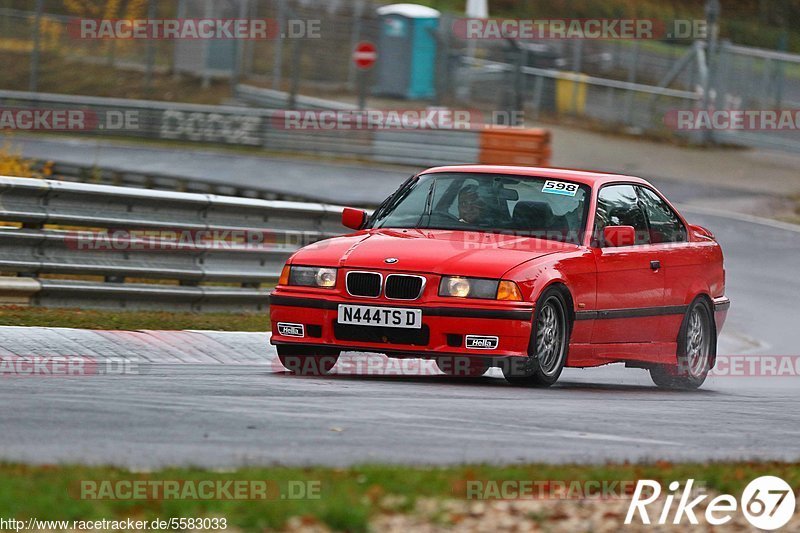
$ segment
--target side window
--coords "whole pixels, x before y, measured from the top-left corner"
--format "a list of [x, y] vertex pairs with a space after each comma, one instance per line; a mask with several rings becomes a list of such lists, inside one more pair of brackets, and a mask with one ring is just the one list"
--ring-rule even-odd
[[648, 219], [650, 231], [650, 239], [653, 244], [664, 243], [684, 242], [687, 241], [687, 231], [683, 224], [677, 216], [665, 201], [655, 193], [649, 189], [644, 187], [637, 187], [641, 203], [644, 207]]
[[603, 231], [606, 226], [633, 226], [636, 232], [635, 245], [650, 244], [649, 232], [646, 218], [635, 189], [630, 185], [611, 185], [602, 188], [599, 192], [595, 225], [595, 241], [603, 244]]

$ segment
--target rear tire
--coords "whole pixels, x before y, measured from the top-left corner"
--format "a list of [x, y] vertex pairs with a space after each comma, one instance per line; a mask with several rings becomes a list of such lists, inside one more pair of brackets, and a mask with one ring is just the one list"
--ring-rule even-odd
[[480, 377], [488, 370], [489, 365], [483, 361], [469, 356], [440, 356], [435, 359], [438, 368], [445, 374], [452, 377]]
[[713, 316], [709, 303], [703, 298], [698, 298], [690, 306], [680, 328], [678, 338], [677, 365], [660, 365], [650, 368], [650, 374], [653, 381], [659, 388], [674, 390], [694, 390], [700, 387], [705, 381], [716, 356], [716, 334]]
[[284, 367], [295, 375], [312, 376], [328, 375], [338, 360], [340, 354], [340, 350], [332, 348], [320, 347], [301, 345], [278, 345], [277, 350], [279, 359]]
[[551, 287], [542, 294], [536, 304], [536, 309], [528, 352], [528, 357], [510, 357], [501, 366], [504, 376], [511, 385], [544, 388], [552, 386], [559, 378], [565, 365], [569, 347], [570, 325], [566, 303], [560, 290]]

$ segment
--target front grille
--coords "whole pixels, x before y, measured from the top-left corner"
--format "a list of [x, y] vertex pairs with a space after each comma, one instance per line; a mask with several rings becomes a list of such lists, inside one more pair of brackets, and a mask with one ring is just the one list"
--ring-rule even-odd
[[372, 326], [368, 327], [356, 325], [344, 324], [333, 321], [334, 334], [337, 340], [377, 343], [382, 343], [406, 345], [427, 346], [429, 342], [430, 335], [428, 326], [424, 325], [421, 329], [378, 327]]
[[391, 274], [386, 278], [385, 297], [392, 299], [413, 300], [418, 298], [421, 294], [424, 282], [424, 278], [417, 276], [401, 275]]
[[356, 296], [376, 298], [380, 295], [381, 289], [382, 276], [378, 273], [362, 272], [348, 272], [346, 279], [347, 292], [351, 295]]

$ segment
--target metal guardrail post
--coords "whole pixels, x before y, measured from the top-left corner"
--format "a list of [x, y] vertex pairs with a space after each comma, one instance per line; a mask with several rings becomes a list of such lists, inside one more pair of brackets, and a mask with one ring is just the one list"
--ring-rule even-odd
[[541, 108], [542, 92], [543, 94], [544, 77], [540, 76], [535, 76], [534, 86], [533, 93], [533, 107], [534, 111], [532, 116], [533, 120], [538, 120]]
[[[709, 110], [712, 102], [710, 78], [707, 55], [707, 48], [704, 43], [698, 41], [697, 53], [696, 55], [700, 85], [702, 89], [702, 105], [701, 109], [705, 110]], [[713, 132], [711, 128], [707, 128], [701, 133], [702, 142], [713, 142]]]
[[[282, 81], [283, 45], [283, 39], [278, 38], [274, 40], [273, 66], [272, 77], [272, 86], [273, 90], [280, 90]], [[277, 23], [280, 32], [286, 27], [286, 0], [277, 0]]]
[[[582, 72], [582, 62], [583, 40], [579, 39], [573, 41], [573, 58], [572, 71], [578, 74]], [[571, 103], [570, 108], [574, 115], [578, 116], [578, 95], [581, 83], [576, 80], [572, 85], [571, 98]]]
[[[152, 93], [152, 81], [155, 59], [155, 44], [152, 38], [147, 41], [146, 58], [145, 83], [145, 92], [149, 97]], [[148, 19], [151, 20], [155, 19], [156, 15], [156, 4], [155, 0], [148, 0], [147, 15]]]
[[[637, 71], [639, 59], [640, 45], [639, 41], [635, 41], [633, 44], [633, 52], [629, 66], [627, 82], [632, 84], [636, 82], [637, 76]], [[624, 98], [623, 123], [627, 125], [631, 125], [631, 118], [634, 92], [628, 91]]]
[[41, 27], [42, 16], [44, 0], [36, 0], [34, 23], [34, 39], [31, 57], [31, 67], [29, 83], [29, 90], [35, 93], [38, 89], [38, 78], [40, 65]]
[[[355, 0], [353, 6], [352, 19], [353, 17], [350, 39], [350, 50], [354, 50], [357, 44], [361, 39], [361, 34], [362, 20], [365, 9], [365, 0]], [[347, 83], [349, 89], [352, 90], [355, 88], [356, 78], [358, 73], [354, 62], [349, 60], [348, 64]]]

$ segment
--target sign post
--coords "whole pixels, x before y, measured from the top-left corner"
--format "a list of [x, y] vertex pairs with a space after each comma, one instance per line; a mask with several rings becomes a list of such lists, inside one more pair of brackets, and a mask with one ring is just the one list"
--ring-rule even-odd
[[378, 57], [376, 46], [372, 42], [362, 41], [357, 44], [352, 55], [352, 59], [358, 71], [358, 106], [360, 110], [365, 109], [366, 105], [367, 81], [367, 71], [373, 67]]

